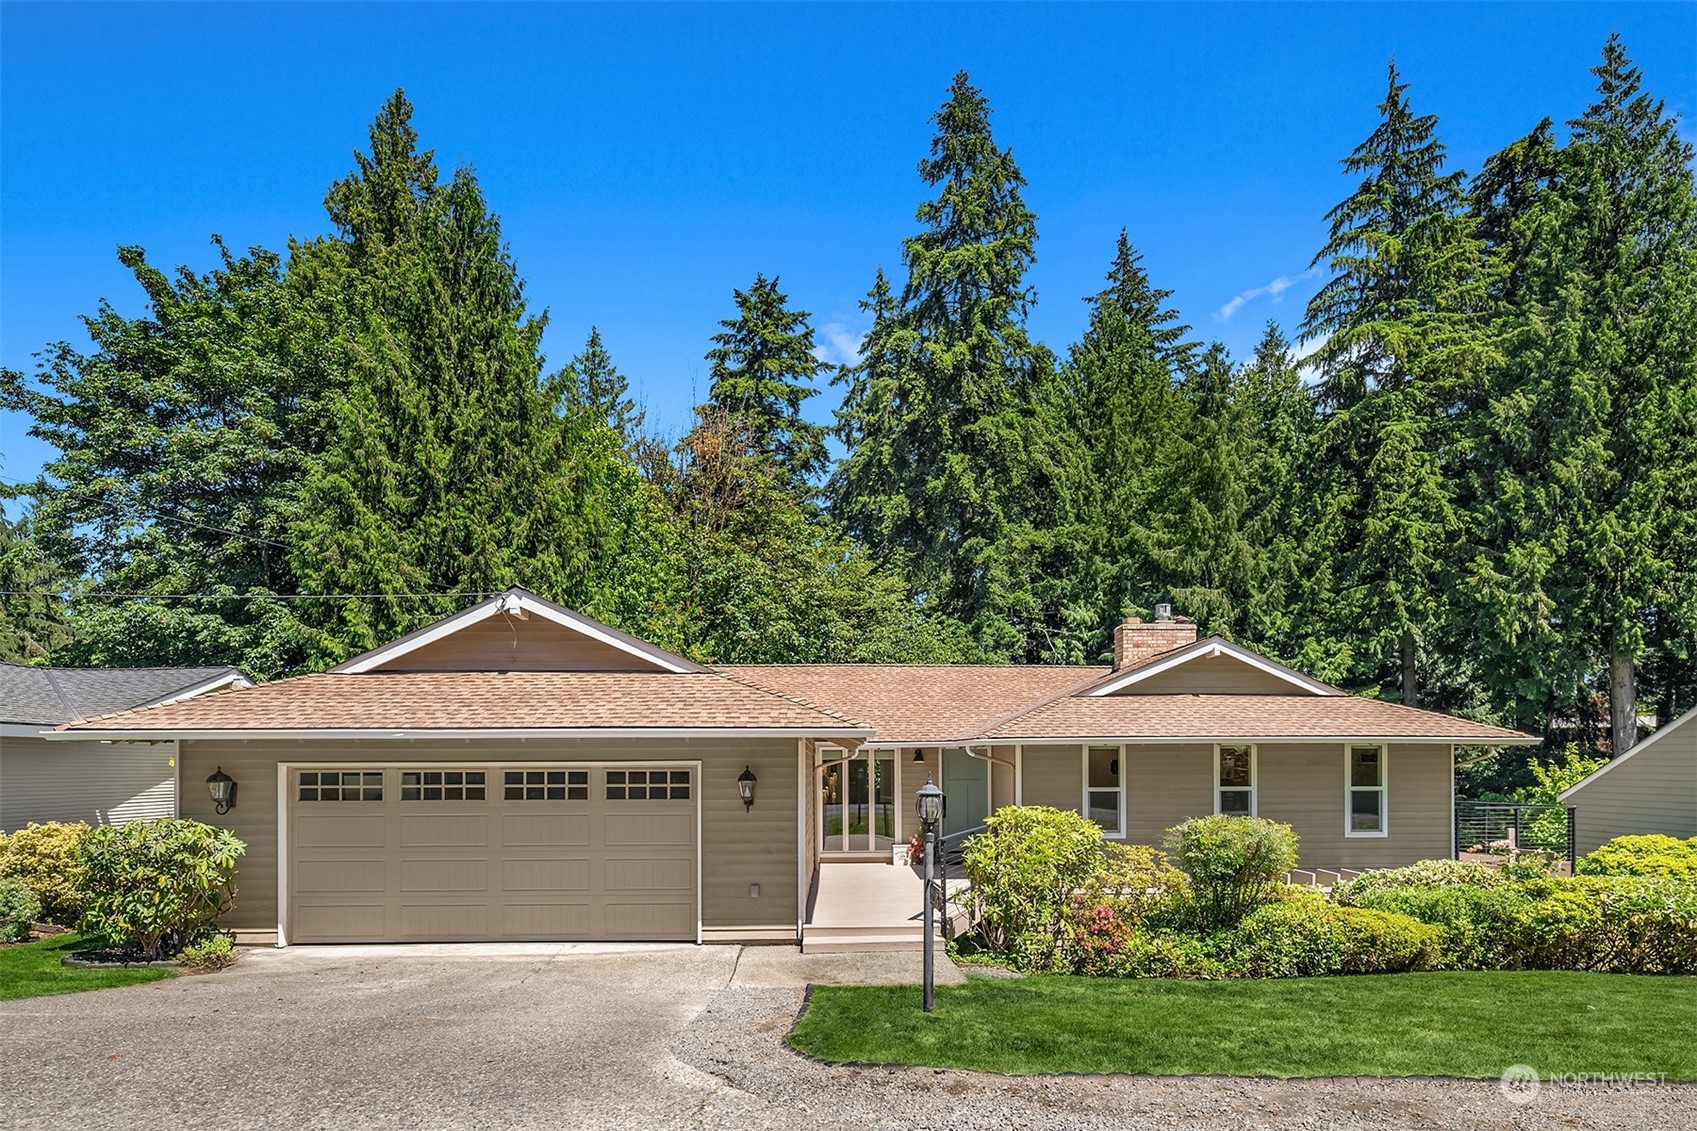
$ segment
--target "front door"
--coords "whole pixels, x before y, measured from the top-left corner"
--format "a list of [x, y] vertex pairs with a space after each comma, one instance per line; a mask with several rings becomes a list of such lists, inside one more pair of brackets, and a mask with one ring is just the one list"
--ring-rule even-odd
[[990, 762], [974, 758], [963, 749], [945, 749], [943, 753], [943, 779], [941, 786], [945, 795], [945, 809], [943, 832], [945, 836], [984, 824], [989, 812], [989, 782]]

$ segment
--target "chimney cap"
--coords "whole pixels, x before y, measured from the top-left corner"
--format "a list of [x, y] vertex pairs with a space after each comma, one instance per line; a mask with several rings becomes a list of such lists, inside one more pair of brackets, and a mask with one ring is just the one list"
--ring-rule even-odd
[[1154, 609], [1154, 619], [1158, 622], [1168, 622], [1172, 620], [1172, 604], [1163, 602], [1155, 604]]

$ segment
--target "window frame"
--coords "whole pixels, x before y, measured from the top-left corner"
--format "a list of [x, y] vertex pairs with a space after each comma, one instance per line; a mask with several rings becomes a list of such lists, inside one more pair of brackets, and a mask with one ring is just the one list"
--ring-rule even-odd
[[[289, 772], [293, 774], [293, 787], [290, 793], [293, 804], [341, 804], [351, 802], [359, 804], [380, 804], [388, 799], [387, 768], [351, 767], [335, 765], [330, 767], [291, 768]], [[339, 779], [334, 786], [323, 784], [322, 777], [326, 774], [335, 774]], [[358, 775], [361, 781], [350, 786], [341, 780], [348, 774]], [[337, 798], [325, 798], [322, 794], [323, 789], [336, 789]], [[309, 798], [301, 795], [305, 789], [312, 789], [316, 796]], [[343, 790], [358, 790], [358, 797], [346, 796]], [[314, 775], [314, 781], [309, 784], [304, 781], [307, 774]], [[374, 784], [364, 779], [374, 776], [378, 779]], [[367, 796], [374, 790], [377, 796]]]
[[[1222, 794], [1227, 791], [1247, 794], [1249, 798], [1249, 808], [1246, 814], [1230, 814], [1258, 817], [1258, 743], [1215, 743], [1213, 750], [1213, 812], [1217, 815], [1224, 812], [1221, 803]], [[1221, 785], [1222, 751], [1227, 748], [1248, 748], [1250, 763], [1249, 785], [1245, 787], [1239, 786], [1225, 786]]]
[[[1346, 838], [1384, 838], [1388, 836], [1388, 743], [1352, 742], [1345, 744], [1343, 764], [1344, 780], [1344, 804], [1343, 808], [1344, 834]], [[1376, 792], [1379, 796], [1379, 828], [1375, 830], [1357, 830], [1353, 828], [1353, 797], [1358, 792]], [[1379, 765], [1379, 784], [1375, 786], [1356, 786], [1353, 782], [1353, 753], [1359, 749], [1372, 749], [1378, 751]]]
[[1106, 793], [1110, 787], [1092, 787], [1090, 783], [1090, 754], [1092, 750], [1116, 750], [1117, 784], [1113, 789], [1117, 794], [1117, 827], [1113, 831], [1102, 829], [1103, 839], [1123, 841], [1128, 838], [1128, 801], [1127, 797], [1125, 744], [1088, 743], [1081, 746], [1081, 768], [1082, 786], [1080, 811], [1085, 818], [1094, 822], [1091, 816], [1090, 797], [1092, 793]]

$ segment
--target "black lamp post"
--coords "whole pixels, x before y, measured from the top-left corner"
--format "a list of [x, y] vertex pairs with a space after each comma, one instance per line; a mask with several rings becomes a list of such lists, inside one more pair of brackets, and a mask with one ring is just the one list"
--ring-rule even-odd
[[743, 773], [737, 778], [737, 782], [740, 798], [745, 806], [745, 812], [751, 809], [755, 794], [755, 787], [757, 780], [750, 767], [745, 766]]
[[945, 798], [942, 790], [936, 786], [928, 773], [927, 783], [917, 791], [916, 800], [917, 815], [924, 831], [923, 879], [924, 896], [923, 917], [923, 1010], [928, 1013], [933, 1011], [934, 997], [934, 885], [936, 842], [936, 828], [943, 815]]
[[236, 782], [229, 775], [225, 774], [220, 766], [205, 780], [217, 814], [226, 814], [235, 805], [236, 793]]

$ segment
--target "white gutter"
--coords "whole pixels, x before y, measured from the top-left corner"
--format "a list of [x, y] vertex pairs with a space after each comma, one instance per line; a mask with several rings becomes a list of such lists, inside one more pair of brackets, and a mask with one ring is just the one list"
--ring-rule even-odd
[[1543, 740], [1532, 736], [1478, 740], [1461, 738], [1451, 735], [1416, 735], [1370, 736], [1358, 734], [1255, 735], [1238, 732], [1223, 735], [1111, 736], [1032, 735], [998, 736], [988, 743], [981, 737], [963, 739], [893, 742], [880, 741], [863, 743], [864, 748], [926, 747], [968, 748], [973, 745], [1067, 745], [1090, 744], [1114, 745], [1151, 744], [1356, 742], [1361, 743], [1442, 743], [1456, 746], [1483, 747], [1526, 745], [1540, 745]]

